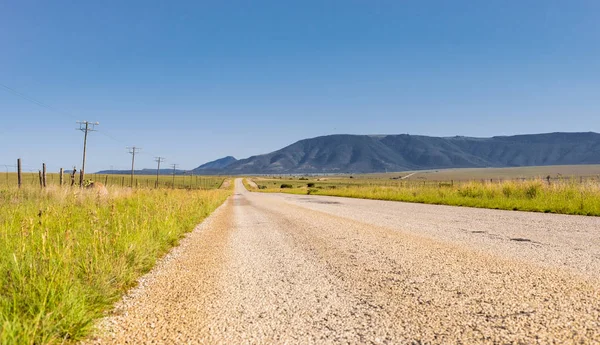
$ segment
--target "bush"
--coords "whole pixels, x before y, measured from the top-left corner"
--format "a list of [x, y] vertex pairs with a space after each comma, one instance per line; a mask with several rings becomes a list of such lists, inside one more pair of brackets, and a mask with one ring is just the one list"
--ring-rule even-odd
[[264, 185], [258, 185], [258, 189], [267, 189], [268, 187]]
[[308, 180], [308, 178], [304, 177], [300, 177], [299, 180]]
[[541, 186], [537, 184], [533, 184], [533, 185], [528, 186], [525, 191], [526, 197], [529, 199], [533, 199], [539, 194], [541, 187]]
[[315, 189], [308, 189], [307, 191], [307, 195], [310, 195], [315, 193], [319, 190]]
[[282, 189], [287, 188], [292, 188], [294, 187], [290, 184], [281, 184], [280, 188]]
[[315, 183], [308, 183], [307, 186], [309, 188], [315, 187]]

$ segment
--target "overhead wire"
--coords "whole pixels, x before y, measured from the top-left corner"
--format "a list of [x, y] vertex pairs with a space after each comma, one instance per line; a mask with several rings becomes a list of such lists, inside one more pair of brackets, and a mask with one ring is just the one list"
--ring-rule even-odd
[[[16, 96], [60, 115], [73, 121], [74, 116], [38, 100], [19, 91], [11, 87], [0, 82], [0, 86], [6, 91]], [[121, 144], [128, 144], [124, 141], [119, 139], [105, 130], [103, 129], [101, 130], [95, 130], [99, 133], [104, 136]], [[153, 156], [157, 156], [149, 152], [145, 151], [149, 154]]]

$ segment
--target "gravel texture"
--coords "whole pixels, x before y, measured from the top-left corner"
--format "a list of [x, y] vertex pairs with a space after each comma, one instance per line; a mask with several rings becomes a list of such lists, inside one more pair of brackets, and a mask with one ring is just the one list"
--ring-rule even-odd
[[[205, 221], [131, 291], [116, 308], [113, 315], [101, 321], [97, 334], [89, 343], [152, 344], [499, 344], [561, 344], [600, 343], [600, 284], [596, 278], [598, 264], [592, 234], [599, 230], [595, 218], [570, 217], [361, 200], [248, 193], [238, 178], [235, 182], [236, 195]], [[565, 252], [579, 247], [584, 264], [578, 265], [571, 253]]]

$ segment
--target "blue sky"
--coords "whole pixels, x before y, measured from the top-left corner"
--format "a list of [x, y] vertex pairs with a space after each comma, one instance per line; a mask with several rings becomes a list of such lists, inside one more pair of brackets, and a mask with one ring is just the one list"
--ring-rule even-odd
[[125, 169], [131, 164], [125, 146], [142, 146], [136, 167], [154, 167], [153, 156], [160, 155], [188, 170], [206, 161], [232, 154], [238, 158], [269, 152], [304, 138], [337, 133], [366, 134], [407, 134], [488, 136], [559, 131], [600, 131], [600, 1], [168, 1], [6, 1], [0, 2], [0, 83], [58, 110], [52, 111], [21, 98], [0, 87], [0, 169], [21, 157], [28, 169], [37, 169], [46, 161], [50, 170], [81, 164], [82, 133], [74, 130], [76, 120], [100, 121], [99, 131], [89, 136], [87, 172], [112, 167]]

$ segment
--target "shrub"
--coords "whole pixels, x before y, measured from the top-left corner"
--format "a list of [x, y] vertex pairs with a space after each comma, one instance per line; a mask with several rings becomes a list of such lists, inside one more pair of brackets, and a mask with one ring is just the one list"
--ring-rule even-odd
[[541, 187], [539, 184], [533, 184], [529, 186], [528, 186], [525, 191], [525, 194], [528, 199], [532, 199], [536, 197], [539, 194]]
[[308, 180], [308, 178], [304, 177], [300, 177], [299, 180]]
[[319, 190], [315, 189], [308, 189], [307, 191], [307, 195], [310, 195], [317, 192]]
[[315, 183], [308, 183], [307, 186], [309, 188], [315, 187]]
[[470, 185], [468, 185], [463, 188], [458, 190], [458, 195], [462, 197], [480, 198], [484, 196], [484, 191], [483, 193], [482, 187], [477, 188], [477, 187]]
[[290, 184], [281, 184], [280, 188], [284, 189], [285, 188], [292, 188], [294, 187]]
[[510, 184], [505, 184], [502, 188], [502, 192], [505, 197], [508, 198], [514, 193], [514, 189], [512, 185]]

